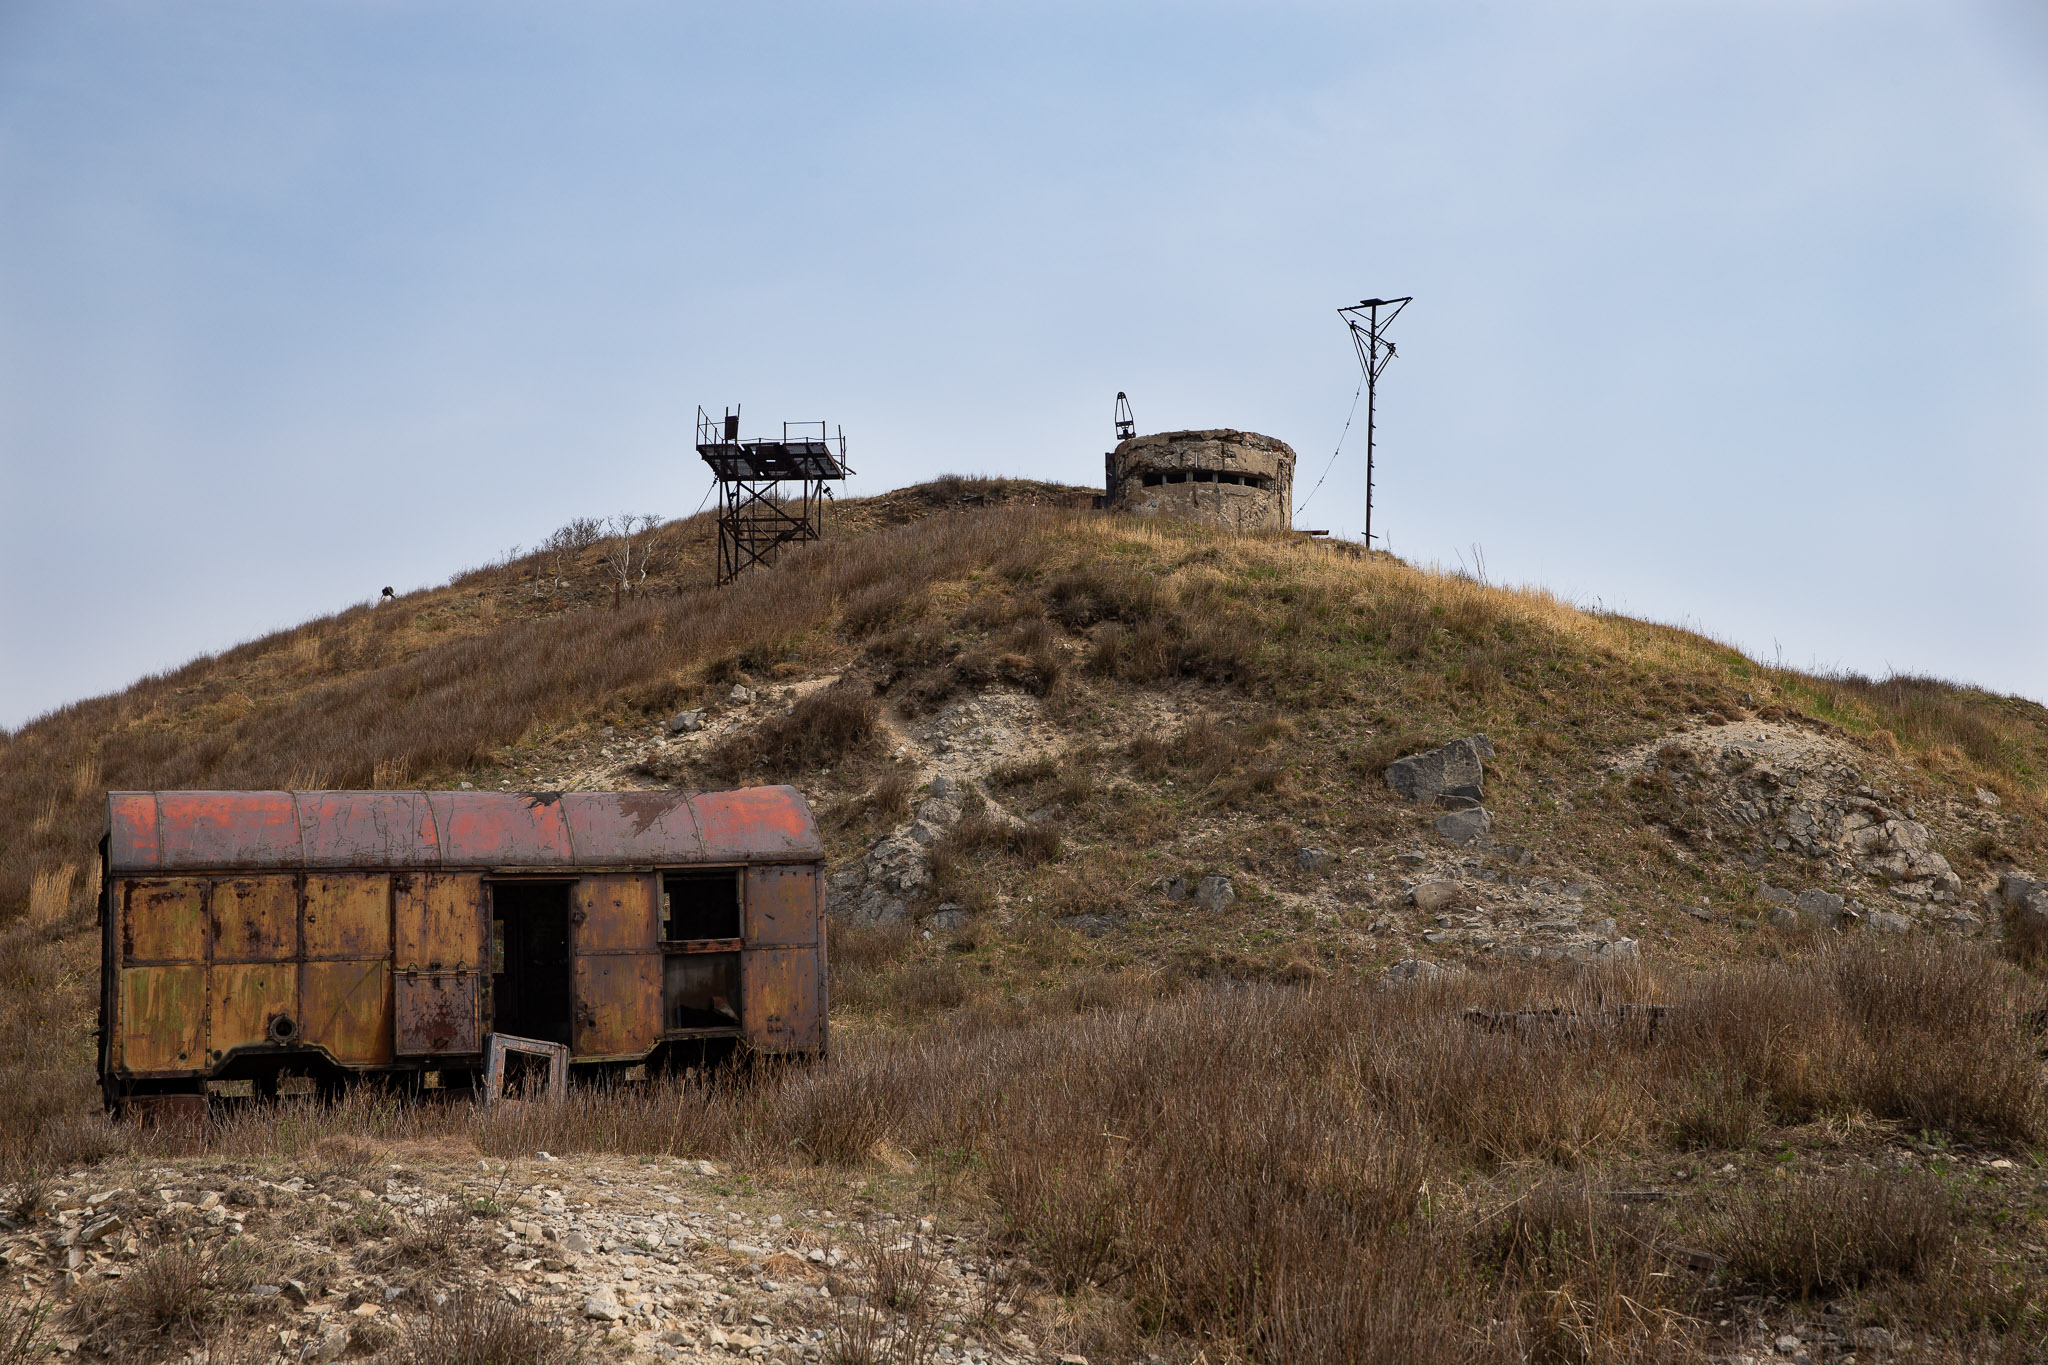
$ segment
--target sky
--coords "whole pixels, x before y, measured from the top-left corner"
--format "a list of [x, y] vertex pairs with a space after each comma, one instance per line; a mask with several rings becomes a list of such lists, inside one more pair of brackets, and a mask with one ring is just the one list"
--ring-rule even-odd
[[743, 404], [749, 432], [814, 418], [844, 427], [858, 496], [953, 471], [1099, 483], [1119, 389], [1145, 431], [1230, 425], [1278, 436], [1298, 451], [1296, 525], [1356, 538], [1364, 527], [1363, 415], [1337, 448], [1360, 374], [1336, 307], [1370, 295], [1411, 295], [1379, 393], [1375, 529], [1394, 553], [1705, 631], [1761, 658], [1803, 668], [1935, 674], [2048, 701], [2048, 9], [2034, 0], [1431, 0], [1427, 3], [485, 3], [0, 0], [0, 727], [377, 593], [435, 584], [583, 515], [695, 512], [710, 483], [692, 448], [695, 408]]

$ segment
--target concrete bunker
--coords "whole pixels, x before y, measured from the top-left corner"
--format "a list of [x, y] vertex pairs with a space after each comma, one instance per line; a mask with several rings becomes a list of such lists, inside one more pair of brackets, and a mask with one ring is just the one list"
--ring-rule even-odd
[[1230, 429], [1207, 429], [1150, 434], [1122, 440], [1107, 459], [1107, 504], [1111, 510], [1141, 515], [1179, 517], [1240, 532], [1290, 529], [1292, 518], [1292, 480], [1296, 455], [1286, 443], [1261, 434]]

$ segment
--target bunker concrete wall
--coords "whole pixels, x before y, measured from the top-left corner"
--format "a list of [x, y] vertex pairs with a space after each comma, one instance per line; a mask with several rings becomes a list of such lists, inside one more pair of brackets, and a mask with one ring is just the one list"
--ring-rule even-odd
[[1180, 517], [1240, 532], [1289, 529], [1292, 518], [1292, 480], [1296, 455], [1283, 441], [1255, 433], [1224, 428], [1149, 434], [1121, 442], [1111, 456], [1117, 486], [1109, 507], [1130, 514]]

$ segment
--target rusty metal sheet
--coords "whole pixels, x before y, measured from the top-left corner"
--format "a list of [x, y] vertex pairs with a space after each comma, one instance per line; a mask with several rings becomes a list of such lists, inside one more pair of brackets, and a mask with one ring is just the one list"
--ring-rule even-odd
[[394, 1006], [392, 977], [387, 962], [380, 960], [307, 962], [301, 972], [300, 1030], [305, 1044], [323, 1046], [339, 1063], [351, 1066], [384, 1065], [392, 1061], [394, 1045]]
[[825, 854], [816, 824], [801, 794], [791, 786], [771, 786], [704, 794], [691, 798], [707, 861], [803, 861], [822, 858]]
[[611, 954], [577, 955], [574, 965], [574, 1051], [578, 1061], [598, 1059], [637, 1059], [645, 1055], [659, 1039], [662, 1025], [662, 961], [659, 954]]
[[303, 865], [309, 868], [432, 868], [442, 865], [441, 835], [426, 793], [394, 790], [374, 793], [313, 791], [296, 793], [300, 825]]
[[258, 962], [217, 965], [211, 969], [211, 1000], [208, 1015], [207, 1064], [218, 1062], [234, 1047], [268, 1043], [271, 1021], [281, 1016], [289, 1019], [294, 1037], [298, 1029], [298, 970], [296, 964]]
[[479, 978], [472, 974], [440, 973], [399, 973], [394, 980], [394, 1051], [401, 1056], [472, 1054], [481, 1051], [479, 1023]]
[[120, 1069], [132, 1074], [195, 1070], [203, 1066], [202, 1049], [206, 1019], [207, 967], [197, 964], [125, 968], [120, 981]]
[[816, 949], [809, 948], [751, 950], [742, 955], [743, 1002], [742, 1007], [748, 1038], [756, 1049], [766, 1052], [812, 1050], [821, 1045], [822, 1035]]
[[479, 969], [484, 951], [483, 882], [480, 875], [469, 873], [410, 873], [393, 877], [393, 962], [398, 971], [467, 971]]
[[303, 935], [304, 956], [308, 959], [387, 957], [391, 951], [391, 876], [380, 873], [346, 873], [338, 874], [311, 874], [306, 877]]
[[652, 865], [706, 861], [706, 856], [690, 797], [671, 790], [577, 793], [563, 795], [561, 806], [577, 861], [587, 865]]
[[136, 879], [124, 884], [120, 953], [123, 962], [174, 961], [196, 962], [205, 960], [208, 928], [205, 907], [207, 882], [196, 878]]
[[683, 798], [673, 793], [301, 792], [211, 792], [109, 793], [109, 864], [115, 875], [182, 870], [513, 868], [682, 865], [710, 862], [809, 861], [824, 856], [817, 828], [801, 795], [787, 786], [744, 789]]
[[745, 934], [748, 947], [814, 945], [818, 939], [820, 910], [818, 879], [815, 868], [806, 865], [788, 866], [769, 865], [746, 868], [744, 883]]
[[577, 881], [571, 890], [571, 919], [574, 926], [574, 951], [579, 954], [606, 953], [643, 953], [657, 951], [659, 931], [655, 874], [644, 873], [586, 875]]
[[289, 960], [298, 954], [298, 880], [291, 874], [216, 879], [213, 883], [209, 911], [213, 941], [212, 959], [216, 962], [239, 961], [271, 962]]
[[479, 1014], [485, 946], [482, 876], [463, 873], [400, 873], [393, 877], [394, 1046], [400, 1056], [479, 1052], [481, 1045]]
[[427, 795], [442, 836], [444, 865], [541, 867], [569, 867], [576, 863], [561, 805], [563, 799], [552, 794], [532, 797], [499, 793], [465, 792], [434, 792]]
[[108, 792], [107, 828], [109, 839], [109, 862], [116, 871], [143, 872], [155, 870], [159, 864], [157, 798], [151, 792]]
[[264, 869], [298, 867], [302, 860], [295, 800], [290, 792], [238, 792], [175, 791], [156, 793], [162, 868]]

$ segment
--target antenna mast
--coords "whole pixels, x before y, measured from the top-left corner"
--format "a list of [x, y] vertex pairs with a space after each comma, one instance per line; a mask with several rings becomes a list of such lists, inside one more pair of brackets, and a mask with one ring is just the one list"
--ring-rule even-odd
[[1394, 344], [1384, 338], [1385, 330], [1413, 299], [1409, 296], [1395, 299], [1370, 298], [1338, 310], [1347, 323], [1364, 373], [1367, 391], [1368, 417], [1367, 437], [1368, 455], [1365, 539], [1369, 549], [1373, 541], [1372, 522], [1374, 478], [1374, 394], [1377, 378], [1396, 353]]

